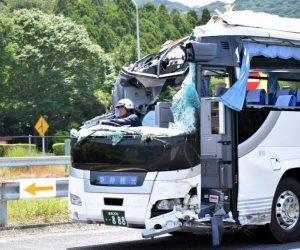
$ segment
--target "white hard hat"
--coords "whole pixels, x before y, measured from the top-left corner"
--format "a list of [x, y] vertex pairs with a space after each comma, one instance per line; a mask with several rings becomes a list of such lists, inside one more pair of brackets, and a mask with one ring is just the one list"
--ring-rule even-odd
[[129, 99], [123, 99], [119, 100], [119, 101], [116, 106], [116, 108], [123, 107], [125, 107], [127, 109], [134, 109], [134, 105], [132, 101]]

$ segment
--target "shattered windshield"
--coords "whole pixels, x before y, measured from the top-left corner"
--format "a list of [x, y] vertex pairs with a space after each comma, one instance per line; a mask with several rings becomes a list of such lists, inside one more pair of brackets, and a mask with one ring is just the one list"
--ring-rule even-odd
[[[74, 168], [101, 171], [166, 171], [190, 168], [199, 163], [199, 150], [196, 138], [196, 124], [197, 110], [200, 106], [200, 102], [195, 85], [195, 64], [189, 64], [188, 73], [181, 81], [181, 85], [175, 84], [177, 79], [172, 79], [168, 81], [160, 97], [153, 100], [146, 94], [142, 94], [141, 88], [134, 88], [131, 84], [126, 91], [132, 96], [146, 96], [148, 100], [142, 98], [132, 101], [136, 104], [138, 100], [145, 109], [145, 115], [139, 115], [143, 125], [138, 127], [123, 126], [119, 127], [115, 127], [101, 124], [101, 119], [107, 119], [112, 114], [100, 116], [88, 121], [78, 130], [71, 130], [72, 144], [72, 156]], [[121, 95], [125, 89], [119, 88], [119, 94]]]
[[[112, 113], [96, 117], [84, 123], [80, 130], [72, 130], [72, 136], [78, 138], [79, 142], [86, 138], [101, 137], [110, 138], [112, 145], [116, 145], [121, 142], [124, 138], [129, 136], [139, 137], [142, 142], [151, 139], [161, 137], [170, 137], [179, 135], [190, 134], [195, 131], [196, 115], [196, 111], [200, 106], [200, 101], [195, 86], [195, 65], [187, 62], [185, 58], [184, 45], [189, 38], [185, 38], [170, 44], [167, 48], [163, 48], [159, 53], [147, 56], [128, 67], [124, 67], [116, 81], [113, 93], [113, 98]], [[122, 127], [122, 129], [111, 126], [102, 127], [101, 120], [113, 117], [118, 118], [118, 113], [115, 107], [119, 100], [125, 98], [130, 99], [134, 104], [134, 110], [139, 117], [143, 126], [134, 128], [129, 126]]]

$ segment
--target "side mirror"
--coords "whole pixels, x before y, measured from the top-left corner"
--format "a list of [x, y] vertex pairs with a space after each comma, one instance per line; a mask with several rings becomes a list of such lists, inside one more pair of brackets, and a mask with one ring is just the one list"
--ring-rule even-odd
[[193, 41], [188, 43], [187, 42], [185, 52], [186, 60], [192, 62], [207, 62], [211, 60], [216, 56], [217, 52], [217, 44], [213, 43], [203, 43], [199, 42]]

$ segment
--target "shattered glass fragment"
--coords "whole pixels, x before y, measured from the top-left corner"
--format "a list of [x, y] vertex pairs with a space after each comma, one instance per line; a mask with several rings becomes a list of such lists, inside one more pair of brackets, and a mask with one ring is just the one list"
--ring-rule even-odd
[[181, 89], [177, 92], [173, 98], [171, 109], [173, 114], [174, 119], [174, 123], [171, 123], [169, 128], [174, 129], [178, 129], [183, 131], [186, 133], [192, 133], [195, 129], [195, 109], [200, 107], [200, 102], [195, 86], [195, 64], [189, 62], [189, 73], [183, 82]]
[[111, 137], [112, 141], [112, 145], [115, 146], [117, 144], [121, 141], [123, 137], [123, 133], [119, 131], [116, 131], [112, 133]]
[[150, 138], [150, 135], [147, 133], [143, 133], [141, 137], [141, 141], [142, 143], [146, 143], [149, 142]]

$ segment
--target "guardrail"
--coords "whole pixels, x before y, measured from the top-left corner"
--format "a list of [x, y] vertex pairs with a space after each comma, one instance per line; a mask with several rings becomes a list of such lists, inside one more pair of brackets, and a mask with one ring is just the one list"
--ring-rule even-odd
[[29, 166], [33, 166], [54, 165], [69, 165], [71, 164], [71, 160], [70, 156], [40, 156], [38, 157], [15, 157], [7, 158], [9, 157], [4, 158], [0, 158], [0, 167], [12, 167]]
[[[7, 222], [7, 200], [30, 199], [40, 198], [59, 197], [67, 197], [68, 193], [68, 178], [29, 178], [27, 179], [22, 179], [11, 181], [4, 181], [0, 182], [0, 226], [5, 226]], [[70, 156], [44, 156], [42, 157], [26, 157], [4, 158], [0, 158], [0, 167], [15, 167], [32, 166], [55, 165], [70, 165], [71, 163]]]

